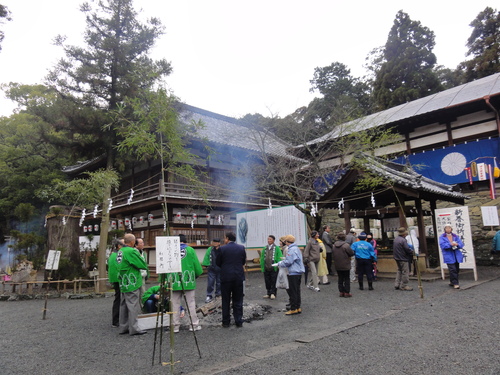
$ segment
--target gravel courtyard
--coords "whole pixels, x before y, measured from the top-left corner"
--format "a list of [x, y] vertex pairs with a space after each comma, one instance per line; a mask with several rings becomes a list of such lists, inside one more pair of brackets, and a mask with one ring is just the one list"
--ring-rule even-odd
[[[461, 290], [452, 290], [446, 281], [423, 282], [424, 298], [420, 298], [416, 281], [411, 280], [414, 292], [394, 291], [392, 279], [382, 279], [374, 284], [375, 291], [359, 291], [356, 284], [352, 284], [353, 298], [339, 298], [335, 277], [317, 293], [302, 287], [303, 314], [286, 317], [283, 312], [287, 299], [286, 291], [279, 290], [276, 301], [262, 299], [265, 290], [263, 275], [258, 272], [249, 272], [245, 295], [247, 310], [258, 306], [263, 319], [254, 319], [240, 327], [223, 328], [213, 316], [203, 322], [203, 330], [195, 332], [201, 353], [199, 357], [193, 333], [185, 329], [175, 335], [174, 357], [176, 374], [356, 374], [500, 374], [499, 342], [500, 268], [478, 268], [479, 281], [474, 281], [471, 271], [461, 274]], [[159, 365], [160, 339], [156, 343], [156, 358], [152, 361], [155, 336], [153, 329], [143, 336], [118, 335], [117, 329], [111, 327], [111, 298], [73, 299], [57, 298], [48, 300], [47, 320], [42, 320], [44, 300], [0, 301], [0, 354], [2, 374], [168, 374], [171, 368]], [[205, 300], [206, 275], [198, 279], [196, 302], [201, 306]], [[164, 332], [161, 352], [162, 362], [169, 362], [169, 332]]]

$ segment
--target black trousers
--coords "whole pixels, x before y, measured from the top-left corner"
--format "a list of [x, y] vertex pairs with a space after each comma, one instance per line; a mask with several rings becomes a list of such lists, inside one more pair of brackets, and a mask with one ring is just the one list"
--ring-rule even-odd
[[233, 317], [236, 324], [239, 325], [243, 323], [243, 303], [244, 289], [242, 280], [235, 280], [231, 281], [225, 281], [221, 282], [222, 311], [222, 322], [225, 326], [230, 324], [230, 307], [232, 301], [233, 309]]
[[338, 288], [340, 293], [350, 293], [350, 286], [351, 282], [350, 281], [350, 270], [337, 270], [338, 278]]
[[328, 253], [328, 251], [326, 255], [326, 260], [328, 272], [329, 275], [334, 275], [334, 271], [332, 267], [333, 256], [332, 252]]
[[447, 264], [449, 272], [450, 282], [451, 284], [455, 285], [459, 285], [459, 277], [460, 267], [458, 262], [454, 262], [456, 263], [449, 263]]
[[290, 288], [286, 290], [289, 296], [290, 302], [290, 308], [291, 310], [295, 310], [301, 307], [301, 275], [288, 275], [289, 287]]
[[373, 264], [372, 266], [373, 261], [370, 259], [366, 259], [356, 258], [358, 273], [358, 281], [361, 282], [363, 281], [363, 276], [365, 273], [368, 281], [368, 282], [372, 282], [373, 280]]
[[265, 283], [267, 294], [269, 296], [272, 294], [277, 295], [276, 281], [278, 275], [278, 271], [277, 271], [271, 270], [273, 271], [264, 271], [264, 275]]
[[112, 325], [117, 326], [119, 325], [119, 321], [120, 301], [121, 295], [118, 282], [113, 282], [115, 283], [112, 283], [115, 293], [112, 308]]

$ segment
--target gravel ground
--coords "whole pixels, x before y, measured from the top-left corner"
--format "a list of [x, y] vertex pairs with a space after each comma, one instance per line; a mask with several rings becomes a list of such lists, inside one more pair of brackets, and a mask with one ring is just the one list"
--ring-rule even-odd
[[[393, 279], [382, 279], [374, 284], [375, 291], [359, 291], [356, 284], [352, 284], [353, 299], [339, 298], [335, 278], [331, 278], [332, 284], [321, 287], [321, 292], [317, 293], [302, 287], [303, 314], [285, 317], [283, 310], [287, 301], [286, 292], [280, 290], [275, 301], [261, 299], [265, 292], [263, 276], [257, 272], [249, 272], [245, 300], [248, 317], [255, 310], [263, 314], [263, 319], [253, 320], [240, 329], [233, 326], [224, 330], [215, 315], [203, 321], [203, 329], [195, 333], [203, 358], [199, 357], [193, 334], [185, 329], [175, 335], [174, 374], [289, 374], [295, 372], [305, 374], [442, 374], [500, 374], [498, 313], [500, 304], [500, 268], [478, 268], [479, 281], [475, 283], [471, 272], [461, 274], [461, 290], [452, 290], [445, 281], [424, 282], [424, 299], [420, 298], [415, 281], [409, 282], [416, 290], [407, 292], [393, 290]], [[157, 340], [154, 366], [152, 358], [155, 341], [154, 329], [144, 336], [118, 335], [116, 328], [111, 327], [111, 298], [75, 299], [55, 298], [48, 301], [47, 320], [42, 320], [44, 300], [0, 301], [0, 353], [2, 374], [135, 374], [139, 373], [160, 374], [170, 373], [171, 368], [159, 365], [160, 339]], [[202, 305], [205, 297], [206, 277], [198, 279], [197, 304]], [[162, 361], [169, 361], [169, 333], [164, 333], [161, 353]]]

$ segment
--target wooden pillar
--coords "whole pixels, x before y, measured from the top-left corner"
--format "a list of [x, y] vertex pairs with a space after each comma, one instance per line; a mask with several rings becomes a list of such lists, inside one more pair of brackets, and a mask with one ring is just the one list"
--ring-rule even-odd
[[367, 235], [370, 231], [370, 227], [369, 218], [365, 216], [363, 219], [364, 226], [364, 230]]
[[344, 205], [344, 225], [346, 234], [348, 234], [349, 233], [351, 228], [350, 215], [350, 206], [349, 202], [345, 202]]
[[398, 194], [399, 193], [395, 193], [397, 198], [395, 203], [398, 210], [399, 221], [400, 227], [404, 227], [407, 228], [406, 215], [405, 217], [404, 207], [405, 203], [404, 198], [403, 196]]
[[422, 203], [420, 198], [419, 198], [415, 200], [415, 201], [417, 212], [417, 223], [419, 234], [419, 249], [420, 253], [425, 254], [427, 254], [427, 243], [425, 235], [425, 230], [424, 217], [422, 207]]
[[381, 227], [381, 233], [382, 243], [386, 246], [388, 246], [389, 241], [388, 240], [387, 234], [385, 230], [384, 222], [383, 218], [380, 219]]
[[432, 222], [434, 234], [436, 250], [439, 252], [440, 251], [439, 247], [439, 243], [437, 230], [437, 226], [435, 214], [435, 211], [437, 207], [436, 202], [436, 200], [431, 200], [430, 202], [430, 206], [431, 212]]

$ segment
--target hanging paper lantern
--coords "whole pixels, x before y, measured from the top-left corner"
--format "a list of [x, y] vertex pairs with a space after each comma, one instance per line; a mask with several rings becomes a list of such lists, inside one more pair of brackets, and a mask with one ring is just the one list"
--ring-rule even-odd
[[177, 212], [176, 217], [177, 219], [181, 219], [181, 215], [182, 217], [181, 212]]
[[132, 223], [134, 226], [137, 222], [137, 218], [136, 217], [132, 217]]
[[197, 215], [198, 214], [194, 213], [192, 215], [193, 220], [196, 220], [197, 219]]
[[139, 223], [142, 224], [144, 223], [144, 218], [145, 217], [141, 216], [139, 218]]
[[118, 226], [121, 227], [123, 226], [123, 220], [119, 219], [121, 220], [118, 220]]
[[211, 217], [212, 216], [208, 213], [207, 215], [206, 213], [206, 220], [209, 221], [210, 221]]
[[125, 218], [125, 226], [128, 226], [126, 227], [130, 226], [130, 219], [129, 218]]
[[148, 214], [148, 221], [151, 222], [153, 221], [154, 217], [154, 215], [152, 214]]
[[83, 229], [84, 233], [88, 232], [87, 231], [87, 226], [85, 225], [84, 224]]
[[97, 232], [99, 231], [99, 226], [100, 225], [96, 224], [94, 226], [94, 231]]
[[114, 231], [115, 230], [117, 226], [117, 222], [115, 221], [111, 221], [111, 227]]

